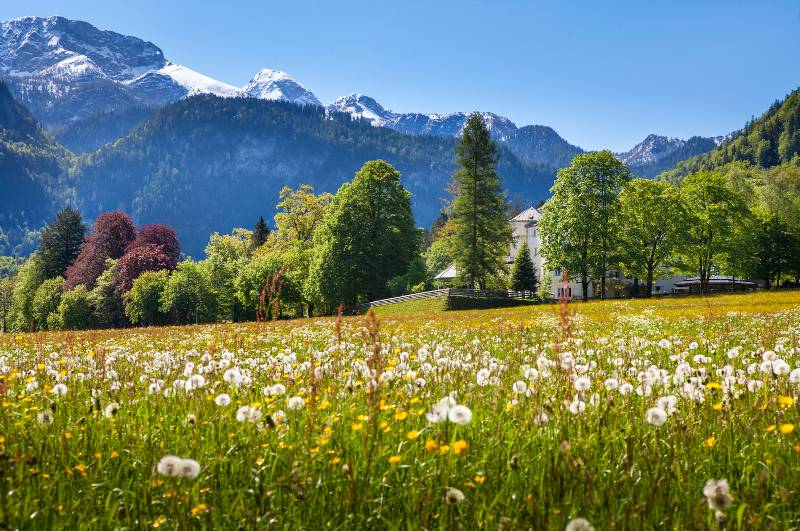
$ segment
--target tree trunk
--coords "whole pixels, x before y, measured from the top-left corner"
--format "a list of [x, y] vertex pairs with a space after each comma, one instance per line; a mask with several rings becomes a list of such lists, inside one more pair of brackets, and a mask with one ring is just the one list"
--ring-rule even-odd
[[601, 292], [600, 296], [601, 300], [605, 300], [606, 288], [606, 274], [604, 273], [601, 278]]
[[637, 298], [639, 297], [639, 280], [638, 276], [635, 276], [633, 280], [632, 293], [631, 292], [632, 297]]
[[589, 301], [588, 300], [588, 276], [585, 272], [582, 276], [581, 282], [582, 286], [582, 300], [585, 302]]

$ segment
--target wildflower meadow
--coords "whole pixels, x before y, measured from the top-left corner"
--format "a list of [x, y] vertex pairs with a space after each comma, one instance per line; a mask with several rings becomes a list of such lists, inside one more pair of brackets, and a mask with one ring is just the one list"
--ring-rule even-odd
[[6, 528], [74, 529], [309, 528], [359, 529], [392, 528], [600, 529], [789, 528], [800, 525], [800, 404], [800, 291], [742, 295], [603, 302], [463, 312], [396, 310], [358, 317], [139, 329], [0, 335], [0, 525]]

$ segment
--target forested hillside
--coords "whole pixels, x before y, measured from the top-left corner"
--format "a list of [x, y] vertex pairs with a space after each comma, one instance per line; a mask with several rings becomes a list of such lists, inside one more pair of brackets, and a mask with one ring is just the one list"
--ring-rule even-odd
[[[205, 95], [190, 98], [165, 107], [123, 139], [82, 157], [77, 168], [77, 191], [84, 213], [91, 219], [103, 210], [120, 209], [130, 212], [138, 223], [161, 222], [175, 226], [188, 253], [200, 255], [211, 231], [228, 231], [237, 226], [251, 226], [260, 215], [272, 215], [281, 187], [308, 183], [320, 191], [334, 191], [367, 160], [385, 159], [401, 172], [404, 186], [411, 191], [416, 220], [419, 225], [429, 225], [443, 206], [454, 165], [455, 138], [405, 135], [385, 128], [376, 128], [341, 114], [326, 115], [323, 108], [241, 98], [223, 98]], [[499, 169], [509, 193], [531, 202], [546, 198], [556, 171], [550, 167], [523, 163], [507, 149], [501, 149]]]
[[112, 142], [126, 135], [139, 124], [157, 111], [158, 107], [143, 105], [117, 110], [100, 112], [51, 130], [56, 140], [74, 153], [84, 153], [96, 150], [105, 144]]
[[800, 164], [800, 90], [795, 90], [782, 101], [776, 102], [759, 118], [747, 124], [741, 132], [712, 151], [679, 163], [672, 169], [661, 174], [662, 178], [675, 182], [682, 180], [686, 175], [701, 170], [718, 168], [732, 162], [742, 161], [764, 168], [769, 168], [783, 164]]
[[15, 102], [6, 85], [0, 80], [0, 187], [2, 199], [0, 203], [0, 254], [29, 251], [24, 247], [13, 249], [24, 242], [26, 233], [30, 230], [40, 228], [68, 198], [65, 183], [66, 170], [70, 162], [71, 154], [62, 148], [49, 137], [27, 110]]

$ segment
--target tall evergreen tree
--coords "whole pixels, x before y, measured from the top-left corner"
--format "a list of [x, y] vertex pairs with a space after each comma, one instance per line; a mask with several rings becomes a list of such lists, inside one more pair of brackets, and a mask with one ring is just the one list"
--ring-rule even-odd
[[466, 122], [460, 143], [456, 148], [456, 157], [459, 167], [453, 175], [452, 190], [454, 197], [451, 211], [453, 228], [451, 244], [452, 254], [459, 275], [470, 288], [485, 287], [490, 277], [505, 269], [505, 262], [511, 239], [511, 228], [506, 215], [505, 195], [502, 189], [501, 179], [496, 170], [498, 159], [498, 149], [479, 113], [473, 113]]
[[260, 216], [255, 226], [251, 236], [252, 248], [254, 249], [259, 247], [265, 243], [269, 237], [270, 231], [269, 227], [265, 223], [263, 216]]
[[537, 279], [535, 267], [530, 255], [530, 248], [524, 240], [517, 253], [512, 268], [510, 283], [510, 289], [517, 291], [536, 291], [538, 282]]
[[67, 268], [72, 264], [79, 254], [84, 238], [86, 227], [82, 221], [80, 213], [71, 207], [67, 207], [58, 213], [56, 219], [45, 227], [40, 237], [39, 254], [42, 261], [44, 278], [51, 278], [64, 274]]

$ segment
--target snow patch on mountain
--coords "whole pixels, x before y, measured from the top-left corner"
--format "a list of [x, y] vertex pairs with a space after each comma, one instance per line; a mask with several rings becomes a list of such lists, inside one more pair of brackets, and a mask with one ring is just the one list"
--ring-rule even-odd
[[265, 69], [259, 71], [241, 91], [244, 95], [260, 99], [275, 101], [284, 101], [301, 105], [308, 105], [323, 106], [317, 97], [287, 73], [279, 70]]

